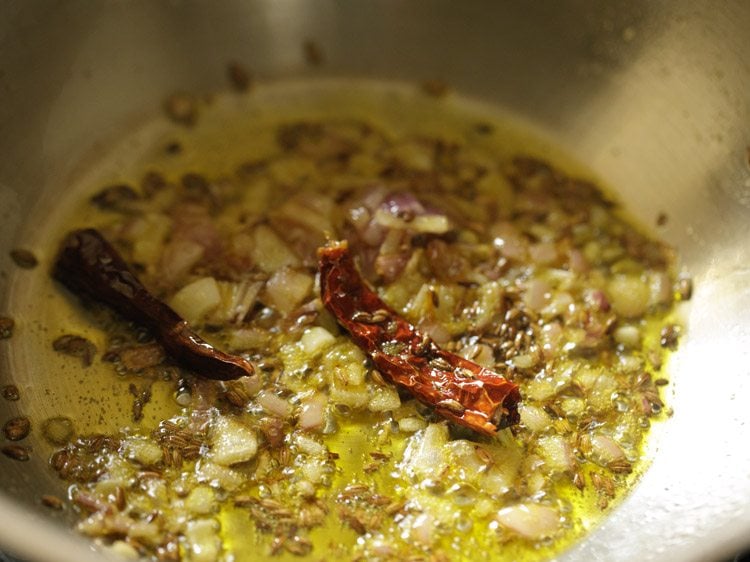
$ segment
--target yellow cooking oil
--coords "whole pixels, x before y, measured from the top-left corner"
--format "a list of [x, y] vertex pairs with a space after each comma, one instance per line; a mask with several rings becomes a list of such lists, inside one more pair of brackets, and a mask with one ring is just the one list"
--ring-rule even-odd
[[[437, 100], [424, 94], [414, 85], [356, 81], [330, 80], [260, 84], [250, 94], [221, 94], [200, 101], [197, 122], [192, 128], [181, 127], [162, 116], [141, 124], [123, 140], [114, 144], [72, 182], [54, 208], [45, 206], [43, 227], [27, 234], [31, 246], [49, 265], [65, 232], [76, 227], [105, 225], [112, 218], [85, 203], [103, 186], [121, 182], [137, 185], [147, 170], [157, 170], [171, 180], [193, 170], [214, 178], [232, 174], [242, 162], [262, 159], [276, 151], [275, 131], [279, 123], [335, 117], [367, 121], [396, 137], [405, 134], [435, 136], [468, 144], [502, 159], [518, 154], [533, 154], [550, 161], [566, 172], [587, 177], [586, 169], [567, 157], [564, 150], [542, 139], [523, 124], [484, 105], [452, 95]], [[33, 423], [41, 423], [46, 417], [63, 415], [71, 418], [79, 433], [116, 433], [126, 428], [131, 432], [148, 434], [162, 421], [184, 412], [174, 401], [174, 386], [157, 380], [151, 387], [152, 396], [139, 423], [132, 420], [133, 397], [128, 388], [134, 378], [116, 375], [110, 365], [98, 361], [84, 369], [76, 359], [53, 353], [48, 341], [64, 333], [76, 333], [89, 339], [102, 351], [106, 341], [101, 317], [81, 307], [42, 271], [22, 287], [13, 287], [12, 304], [17, 316], [23, 316], [28, 337], [14, 344], [12, 360], [18, 367], [20, 383], [31, 398], [44, 404]], [[476, 515], [473, 503], [456, 508], [455, 518], [463, 520], [460, 535], [440, 534], [437, 542], [429, 547], [415, 545], [414, 560], [487, 560], [526, 561], [547, 559], [571, 546], [595, 526], [637, 481], [648, 463], [646, 459], [636, 462], [632, 473], [617, 480], [615, 497], [605, 502], [595, 488], [588, 484], [581, 490], [568, 481], [556, 484], [557, 497], [569, 506], [564, 533], [553, 540], [535, 544], [501, 535], [487, 514]], [[398, 465], [409, 437], [389, 430], [388, 419], [380, 413], [339, 419], [339, 431], [324, 438], [325, 446], [338, 457], [327, 494], [333, 499], [348, 486], [357, 485], [371, 489], [395, 502], [410, 497]], [[300, 560], [285, 549], [272, 556], [271, 537], [258, 531], [245, 508], [235, 507], [231, 499], [221, 503], [218, 519], [227, 560]], [[308, 533], [314, 545], [309, 560], [371, 559], [361, 535], [338, 518], [338, 504], [329, 500], [325, 522]], [[665, 318], [649, 319], [643, 349], [658, 349], [659, 330]], [[384, 468], [369, 474], [366, 470], [373, 444], [387, 457]], [[393, 521], [383, 534], [396, 536], [395, 543], [414, 540]], [[439, 501], [445, 490], [426, 489], [418, 495], [424, 502]], [[258, 491], [251, 483], [242, 492], [251, 494]], [[590, 483], [592, 473], [584, 470], [583, 479]], [[648, 456], [644, 439], [640, 447], [644, 457]], [[180, 145], [179, 154], [166, 148]], [[53, 446], [41, 453], [52, 454]]]

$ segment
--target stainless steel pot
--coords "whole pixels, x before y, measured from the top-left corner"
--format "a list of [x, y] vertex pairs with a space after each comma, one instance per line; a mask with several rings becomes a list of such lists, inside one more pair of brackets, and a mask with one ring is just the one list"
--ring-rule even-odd
[[[628, 1], [504, 2], [292, 0], [197, 2], [7, 0], [0, 8], [0, 309], [13, 309], [12, 296], [25, 289], [29, 274], [9, 265], [8, 250], [31, 241], [46, 213], [95, 151], [132, 123], [158, 111], [158, 101], [173, 90], [210, 91], [222, 87], [227, 60], [243, 60], [263, 79], [314, 74], [408, 80], [441, 77], [460, 91], [508, 109], [530, 121], [614, 186], [625, 205], [647, 225], [663, 210], [670, 218], [661, 234], [680, 250], [685, 270], [694, 277], [696, 290], [689, 312], [688, 332], [672, 365], [674, 415], [656, 437], [652, 465], [633, 493], [585, 540], [560, 557], [564, 560], [717, 560], [750, 543], [750, 334], [750, 41], [750, 4], [744, 1]], [[102, 558], [38, 502], [39, 493], [64, 491], [39, 454], [21, 464], [0, 456], [0, 546], [32, 559], [80, 562]], [[17, 337], [0, 343], [0, 384], [16, 383], [24, 392], [21, 402], [0, 402], [1, 422], [20, 410], [37, 420], [49, 415], [46, 395], [56, 384], [54, 375], [23, 361], [23, 311], [13, 310], [21, 325]], [[314, 70], [304, 64], [300, 44], [314, 38], [326, 53], [326, 65]], [[32, 448], [45, 450], [36, 433], [30, 437]]]

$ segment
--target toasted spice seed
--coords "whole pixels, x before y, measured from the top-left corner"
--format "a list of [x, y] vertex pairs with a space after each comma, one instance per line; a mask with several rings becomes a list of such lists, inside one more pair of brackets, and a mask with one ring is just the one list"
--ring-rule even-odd
[[20, 394], [19, 390], [16, 385], [10, 384], [3, 387], [2, 391], [2, 395], [5, 400], [12, 401], [18, 401], [20, 398]]
[[303, 43], [303, 52], [307, 63], [312, 66], [320, 66], [324, 61], [324, 54], [318, 43], [312, 40], [308, 40]]
[[424, 93], [432, 97], [439, 98], [445, 97], [451, 89], [446, 82], [438, 79], [432, 79], [430, 80], [426, 80], [421, 83], [421, 88]]
[[662, 347], [672, 350], [676, 348], [678, 342], [680, 329], [679, 327], [673, 324], [671, 324], [666, 326], [661, 330], [660, 335], [660, 343]]
[[34, 254], [30, 251], [26, 249], [14, 249], [10, 251], [10, 256], [15, 263], [20, 267], [27, 269], [32, 269], [38, 265], [38, 260]]
[[352, 510], [346, 509], [341, 509], [340, 516], [343, 522], [350, 526], [357, 534], [363, 535], [368, 531], [364, 523]]
[[482, 135], [488, 135], [493, 133], [495, 129], [493, 125], [489, 123], [485, 122], [479, 122], [474, 126], [474, 130], [478, 133]]
[[449, 399], [439, 401], [436, 405], [437, 408], [442, 408], [446, 409], [452, 413], [458, 415], [463, 415], [465, 411], [465, 407], [461, 403], [456, 400]]
[[14, 460], [20, 461], [22, 462], [30, 460], [29, 449], [23, 446], [17, 445], [6, 445], [0, 450], [4, 455]]
[[51, 509], [58, 510], [62, 510], [64, 506], [63, 501], [59, 497], [52, 495], [42, 495], [40, 499], [42, 504], [47, 507]]
[[664, 378], [657, 378], [654, 382], [655, 385], [658, 386], [665, 386], [669, 384], [669, 380]]
[[141, 189], [146, 197], [150, 197], [167, 187], [167, 182], [163, 175], [155, 171], [148, 171], [143, 177], [141, 181]]
[[251, 85], [251, 77], [248, 70], [238, 62], [230, 62], [227, 67], [227, 75], [231, 84], [236, 91], [241, 92], [245, 92], [249, 90]]
[[29, 418], [25, 416], [21, 416], [10, 419], [6, 422], [3, 428], [4, 435], [8, 440], [15, 441], [21, 440], [27, 437], [31, 428], [31, 424]]
[[386, 384], [385, 380], [380, 372], [374, 369], [370, 371], [370, 376], [373, 382], [379, 386], [385, 386]]
[[455, 375], [460, 377], [467, 378], [475, 378], [474, 373], [470, 370], [465, 368], [459, 367], [454, 370]]
[[373, 313], [370, 321], [374, 324], [378, 324], [383, 322], [389, 318], [390, 314], [386, 310], [382, 309], [378, 309]]
[[88, 367], [91, 365], [96, 352], [96, 346], [88, 340], [80, 336], [72, 335], [64, 335], [54, 340], [53, 345], [54, 350], [68, 355], [81, 358], [84, 367]]
[[15, 323], [13, 319], [8, 317], [4, 317], [0, 316], [0, 339], [6, 339], [12, 336]]
[[667, 224], [668, 220], [668, 215], [664, 212], [660, 212], [657, 216], [656, 222], [657, 226], [664, 226]]
[[104, 188], [98, 193], [91, 197], [90, 202], [97, 207], [104, 210], [123, 210], [130, 203], [139, 199], [139, 195], [134, 188], [126, 184], [116, 184]]
[[166, 99], [164, 106], [167, 115], [173, 122], [187, 126], [191, 126], [195, 123], [197, 115], [197, 108], [193, 97], [183, 93], [175, 93]]
[[356, 322], [367, 323], [372, 323], [372, 316], [370, 313], [363, 311], [356, 311], [352, 316], [352, 320]]
[[446, 371], [452, 371], [452, 366], [446, 360], [441, 357], [435, 357], [430, 361], [430, 365], [435, 369]]
[[693, 283], [691, 278], [680, 278], [677, 282], [676, 293], [678, 298], [682, 301], [686, 301], [691, 299], [693, 291]]
[[165, 145], [164, 149], [167, 154], [172, 155], [179, 155], [182, 151], [182, 145], [177, 141], [171, 141]]
[[573, 475], [573, 484], [575, 485], [577, 489], [582, 490], [585, 486], [585, 480], [583, 474], [579, 471]]

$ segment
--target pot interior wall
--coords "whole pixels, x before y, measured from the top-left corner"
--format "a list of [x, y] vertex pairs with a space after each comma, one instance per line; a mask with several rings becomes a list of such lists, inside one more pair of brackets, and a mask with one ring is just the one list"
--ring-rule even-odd
[[[721, 556], [742, 545], [750, 533], [750, 447], [748, 332], [750, 309], [750, 251], [746, 243], [750, 221], [750, 65], [750, 5], [743, 2], [569, 2], [557, 3], [414, 1], [349, 2], [289, 0], [207, 3], [193, 2], [6, 2], [0, 20], [0, 218], [0, 293], [4, 309], [12, 308], [8, 294], [23, 287], [25, 274], [10, 265], [8, 249], [26, 244], [63, 191], [113, 138], [160, 110], [160, 100], [173, 91], [211, 92], [224, 87], [226, 61], [241, 60], [263, 81], [291, 77], [350, 76], [412, 81], [436, 78], [446, 80], [458, 91], [518, 114], [601, 176], [642, 223], [652, 226], [660, 212], [670, 217], [660, 234], [680, 250], [685, 271], [695, 279], [696, 292], [688, 313], [688, 332], [672, 365], [675, 413], [656, 438], [653, 465], [629, 499], [593, 534], [566, 555], [564, 559], [655, 560], [665, 555], [687, 561]], [[48, 512], [38, 506], [39, 490], [65, 493], [40, 456], [22, 464], [0, 457], [4, 498], [0, 498], [0, 543], [37, 559], [83, 560], [90, 551], [59, 525], [47, 526]], [[20, 371], [14, 363], [13, 342], [0, 342], [0, 383], [14, 382], [28, 391], [21, 402], [0, 402], [1, 420], [25, 409], [44, 409], [45, 388], [55, 384], [51, 373]], [[301, 43], [315, 39], [326, 56], [319, 68], [305, 65]], [[23, 535], [32, 529], [46, 541], [30, 541]]]

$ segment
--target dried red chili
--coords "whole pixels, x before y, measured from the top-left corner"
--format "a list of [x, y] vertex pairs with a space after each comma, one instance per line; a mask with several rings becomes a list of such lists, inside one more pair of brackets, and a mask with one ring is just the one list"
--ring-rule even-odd
[[79, 294], [83, 293], [106, 304], [125, 317], [150, 329], [171, 357], [188, 368], [205, 377], [220, 380], [229, 380], [254, 374], [254, 369], [251, 363], [240, 357], [227, 354], [215, 348], [200, 338], [175, 311], [152, 295], [140, 282], [119, 254], [96, 229], [85, 229], [71, 232], [63, 243], [53, 271], [54, 276], [72, 291]]
[[393, 383], [409, 391], [420, 401], [434, 407], [436, 412], [448, 419], [482, 433], [490, 435], [519, 421], [518, 404], [520, 394], [517, 386], [500, 375], [458, 355], [443, 350], [383, 302], [374, 291], [367, 286], [357, 270], [346, 242], [336, 242], [318, 250], [322, 302], [349, 333], [355, 343], [367, 353], [378, 370]]

